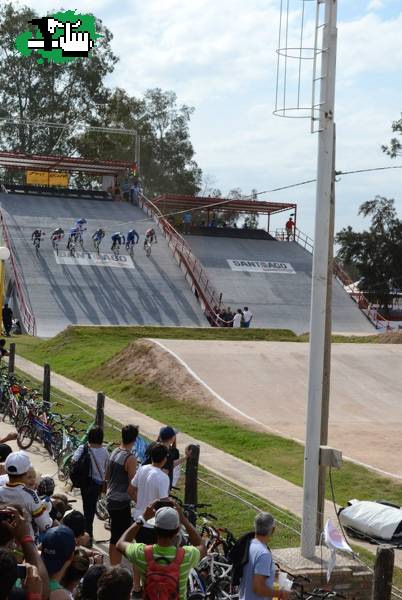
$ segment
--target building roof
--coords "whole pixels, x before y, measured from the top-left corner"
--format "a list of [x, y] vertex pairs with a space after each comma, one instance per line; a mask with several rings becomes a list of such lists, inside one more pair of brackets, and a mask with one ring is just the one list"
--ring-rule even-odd
[[196, 197], [188, 195], [184, 195], [164, 194], [151, 201], [165, 214], [172, 211], [201, 210], [211, 210], [215, 209], [221, 211], [234, 211], [240, 213], [274, 214], [289, 210], [296, 209], [297, 205], [293, 203], [278, 203], [269, 201], [249, 200], [241, 200], [206, 197]]
[[135, 167], [135, 163], [128, 161], [111, 161], [91, 159], [86, 159], [78, 157], [55, 156], [37, 155], [30, 155], [22, 153], [10, 152], [0, 152], [0, 167], [11, 169], [48, 170], [57, 170], [73, 172], [83, 172], [91, 174], [104, 175], [117, 175]]

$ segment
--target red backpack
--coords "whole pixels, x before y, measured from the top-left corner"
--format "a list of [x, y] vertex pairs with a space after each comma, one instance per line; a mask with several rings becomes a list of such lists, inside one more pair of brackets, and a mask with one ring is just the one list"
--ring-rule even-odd
[[153, 546], [145, 546], [145, 559], [147, 563], [147, 570], [144, 594], [144, 600], [179, 600], [179, 570], [184, 558], [185, 552], [183, 548], [178, 548], [174, 560], [167, 564], [161, 564], [156, 561], [159, 560], [167, 561], [163, 558], [155, 560], [153, 553]]

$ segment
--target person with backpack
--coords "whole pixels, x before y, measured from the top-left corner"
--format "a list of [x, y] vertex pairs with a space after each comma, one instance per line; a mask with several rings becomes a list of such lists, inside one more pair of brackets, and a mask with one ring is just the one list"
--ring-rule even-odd
[[261, 598], [273, 598], [281, 600], [288, 600], [289, 596], [289, 592], [281, 589], [274, 589], [274, 585], [276, 572], [275, 564], [270, 550], [267, 545], [271, 538], [275, 530], [275, 521], [272, 515], [268, 513], [262, 512], [256, 515], [254, 523], [254, 538], [244, 536], [244, 541], [243, 546], [239, 550], [247, 550], [243, 559], [240, 551], [238, 555], [242, 564], [234, 564], [233, 569], [237, 569], [240, 581], [239, 596], [239, 600], [258, 600]]
[[[144, 588], [142, 597], [146, 600], [186, 600], [187, 594], [187, 582], [191, 569], [196, 567], [200, 561], [206, 554], [206, 550], [203, 540], [197, 531], [185, 516], [181, 507], [172, 501], [171, 504], [158, 508], [159, 500], [146, 508], [144, 514], [136, 519], [134, 524], [125, 532], [117, 543], [117, 547], [125, 556], [140, 572], [143, 580]], [[145, 522], [153, 517], [157, 538], [157, 543], [149, 546], [134, 542]], [[185, 529], [188, 535], [191, 546], [178, 547], [178, 536], [182, 525]]]
[[97, 501], [102, 491], [105, 491], [105, 475], [106, 469], [109, 459], [109, 452], [103, 445], [104, 434], [102, 428], [98, 427], [92, 427], [88, 434], [88, 443], [84, 445], [80, 445], [74, 453], [72, 460], [76, 463], [82, 459], [85, 464], [84, 468], [87, 469], [87, 477], [84, 477], [80, 483], [80, 488], [83, 505], [83, 510], [87, 525], [86, 530], [90, 537], [90, 544], [92, 547], [93, 539], [93, 524], [96, 512], [96, 507]]
[[137, 460], [132, 452], [134, 446], [138, 435], [138, 427], [131, 425], [127, 425], [122, 428], [122, 440], [121, 445], [112, 452], [106, 473], [107, 487], [107, 492], [106, 496], [108, 509], [110, 517], [111, 531], [111, 537], [109, 547], [109, 556], [111, 565], [116, 566], [120, 564], [122, 556], [120, 552], [116, 549], [116, 543], [132, 522], [131, 511], [131, 499], [128, 493], [128, 487], [135, 475], [137, 467]]

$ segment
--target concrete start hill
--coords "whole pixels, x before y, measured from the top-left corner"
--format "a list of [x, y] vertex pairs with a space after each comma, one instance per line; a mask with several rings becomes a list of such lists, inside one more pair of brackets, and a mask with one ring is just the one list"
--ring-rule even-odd
[[[209, 325], [196, 299], [171, 253], [162, 235], [158, 235], [158, 244], [154, 246], [151, 257], [147, 259], [141, 244], [150, 222], [141, 209], [123, 202], [46, 197], [15, 194], [1, 194], [3, 212], [12, 242], [13, 249], [21, 272], [24, 287], [35, 318], [38, 336], [53, 336], [70, 324], [93, 325], [153, 325], [201, 327]], [[59, 256], [53, 251], [50, 240], [50, 233], [57, 227], [62, 227], [66, 234], [80, 217], [86, 218], [88, 223], [84, 238], [85, 253], [77, 253], [77, 258], [71, 258], [65, 250], [66, 240], [61, 241]], [[118, 230], [125, 234], [134, 226], [140, 236], [140, 243], [135, 249], [134, 263], [123, 249], [120, 262], [113, 261], [110, 252], [110, 235]], [[101, 246], [101, 261], [97, 259], [92, 247], [91, 235], [100, 225], [108, 232]], [[31, 235], [35, 227], [47, 232], [37, 257], [32, 244]]]
[[[194, 253], [204, 266], [211, 282], [223, 296], [224, 303], [234, 310], [248, 305], [254, 315], [253, 326], [267, 328], [288, 328], [299, 334], [309, 331], [311, 296], [312, 268], [312, 255], [295, 242], [280, 242], [273, 239], [259, 239], [229, 238], [193, 235], [186, 237]], [[375, 333], [375, 329], [338, 282], [334, 278], [333, 287], [333, 331], [341, 333]]]
[[[158, 244], [154, 246], [151, 257], [147, 258], [142, 247], [145, 232], [152, 222], [141, 209], [126, 203], [101, 200], [62, 198], [16, 194], [1, 194], [2, 211], [30, 309], [36, 320], [37, 334], [45, 337], [54, 335], [70, 324], [93, 325], [148, 325], [206, 327], [208, 322], [184, 274], [173, 257], [161, 231], [158, 236]], [[223, 303], [233, 309], [249, 306], [254, 314], [253, 327], [286, 328], [300, 334], [309, 330], [312, 256], [296, 243], [279, 242], [271, 238], [253, 239], [193, 235], [185, 237], [194, 254], [201, 262], [211, 283], [223, 296]], [[333, 331], [345, 333], [374, 333], [375, 329], [338, 283], [333, 281]], [[57, 227], [62, 227], [66, 235], [78, 218], [87, 218], [87, 230], [84, 235], [84, 250], [72, 258], [66, 250], [66, 239], [61, 242], [59, 253], [55, 253], [51, 245], [50, 234]], [[110, 251], [110, 235], [118, 230], [125, 234], [134, 226], [141, 238], [133, 260], [122, 250], [119, 260], [115, 260]], [[100, 225], [107, 231], [106, 239], [102, 243], [100, 256], [93, 251], [91, 235]], [[31, 234], [36, 227], [46, 232], [37, 256], [31, 240]]]

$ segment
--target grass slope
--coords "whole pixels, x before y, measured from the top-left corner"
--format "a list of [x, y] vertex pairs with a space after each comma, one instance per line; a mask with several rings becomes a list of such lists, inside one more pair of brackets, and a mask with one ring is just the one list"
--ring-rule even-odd
[[[251, 332], [255, 339], [274, 340], [282, 339], [288, 341], [297, 338], [290, 331], [213, 329], [119, 327], [76, 327], [68, 329], [51, 340], [43, 341], [27, 337], [17, 338], [17, 353], [37, 363], [49, 362], [54, 370], [95, 390], [101, 389], [113, 398], [162, 422], [171, 423], [182, 431], [296, 484], [301, 486], [303, 477], [303, 447], [295, 442], [278, 436], [258, 432], [227, 417], [213, 409], [199, 406], [195, 403], [183, 402], [169, 396], [156, 383], [144, 383], [137, 375], [123, 380], [117, 372], [114, 376], [104, 376], [101, 366], [133, 340], [148, 336], [169, 338], [194, 339], [243, 339]], [[370, 499], [383, 498], [402, 505], [402, 484], [378, 475], [353, 463], [345, 462], [341, 470], [334, 472], [333, 477], [337, 502], [342, 505], [351, 498]], [[326, 497], [331, 497], [329, 488]]]

